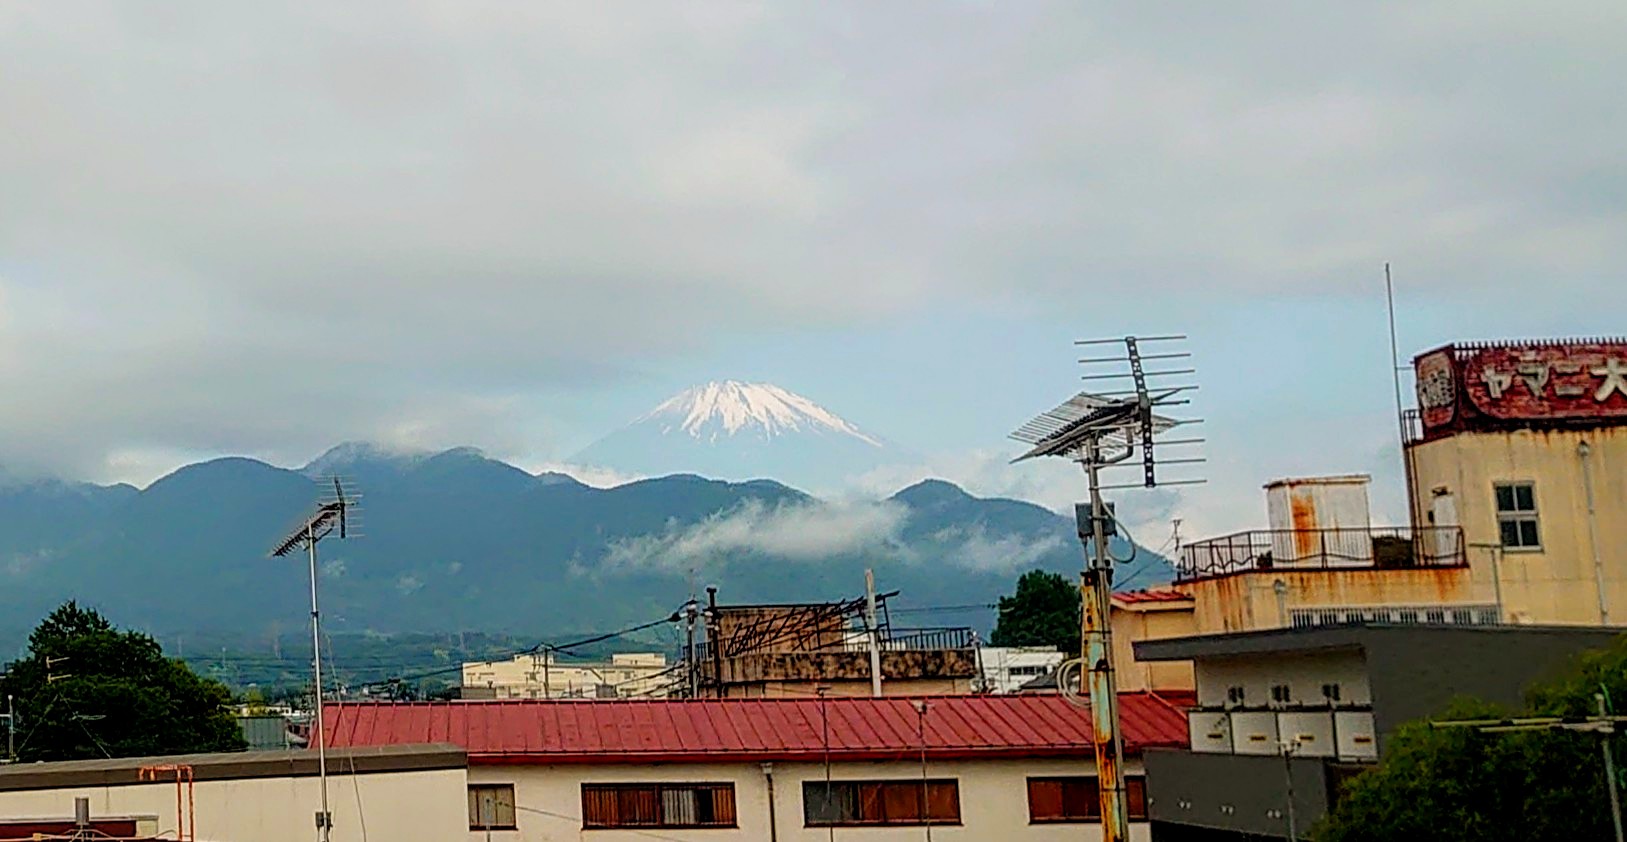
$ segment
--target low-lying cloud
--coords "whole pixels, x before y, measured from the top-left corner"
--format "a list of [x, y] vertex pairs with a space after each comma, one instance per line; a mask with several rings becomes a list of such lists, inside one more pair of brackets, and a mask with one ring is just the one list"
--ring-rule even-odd
[[909, 512], [906, 506], [888, 501], [813, 501], [770, 505], [751, 499], [734, 509], [717, 513], [688, 527], [670, 523], [662, 533], [615, 541], [608, 546], [604, 567], [615, 570], [659, 568], [677, 570], [703, 565], [728, 554], [753, 553], [794, 561], [809, 561], [881, 549], [895, 554], [902, 550], [898, 535]]

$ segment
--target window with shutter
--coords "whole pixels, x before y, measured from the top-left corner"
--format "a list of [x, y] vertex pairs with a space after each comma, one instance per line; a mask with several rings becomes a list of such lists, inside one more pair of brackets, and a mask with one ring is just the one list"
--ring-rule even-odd
[[471, 830], [516, 830], [515, 802], [513, 785], [503, 784], [499, 785], [472, 785], [468, 786], [469, 822]]
[[648, 827], [681, 828], [736, 827], [734, 787], [729, 783], [684, 784], [582, 784], [583, 828]]
[[958, 782], [952, 779], [880, 781], [805, 781], [803, 787], [805, 825], [812, 827], [870, 825], [954, 825], [960, 823]]
[[[1028, 778], [1028, 797], [1031, 823], [1094, 823], [1100, 821], [1100, 797], [1097, 778], [1089, 776]], [[1147, 819], [1144, 777], [1128, 777], [1125, 782], [1127, 804], [1131, 820], [1142, 821]]]

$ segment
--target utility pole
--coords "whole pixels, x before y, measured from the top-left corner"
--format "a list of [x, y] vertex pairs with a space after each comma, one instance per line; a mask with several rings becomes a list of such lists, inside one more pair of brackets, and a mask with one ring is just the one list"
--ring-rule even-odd
[[315, 534], [315, 519], [306, 521], [306, 542], [308, 551], [313, 649], [314, 703], [314, 726], [318, 755], [320, 799], [320, 811], [316, 817], [319, 842], [329, 842], [332, 822], [329, 806], [323, 702], [320, 635], [320, 616], [318, 598], [317, 540]]
[[[1601, 747], [1607, 779], [1606, 783], [1611, 808], [1616, 842], [1624, 842], [1624, 831], [1617, 776], [1610, 743], [1610, 737], [1614, 729], [1601, 731]], [[1603, 719], [1608, 716], [1605, 696], [1601, 693], [1595, 695], [1599, 717]]]
[[333, 480], [334, 499], [320, 505], [301, 527], [278, 544], [269, 554], [273, 557], [285, 557], [301, 546], [307, 551], [309, 583], [313, 679], [313, 727], [318, 759], [320, 808], [315, 817], [317, 842], [330, 842], [332, 825], [326, 759], [326, 741], [323, 702], [324, 688], [322, 673], [320, 612], [319, 608], [317, 546], [322, 539], [336, 532], [340, 539], [349, 538], [348, 517], [354, 503], [337, 478]]
[[708, 618], [707, 641], [713, 666], [713, 674], [716, 697], [721, 698], [725, 697], [722, 669], [722, 636], [720, 628], [721, 624], [718, 614], [716, 586], [708, 586], [706, 590], [708, 595]]
[[1110, 515], [1101, 494], [1099, 471], [1102, 456], [1099, 441], [1089, 444], [1085, 466], [1090, 488], [1090, 537], [1093, 550], [1089, 565], [1083, 575], [1083, 660], [1088, 681], [1099, 790], [1103, 808], [1103, 842], [1129, 842], [1128, 801], [1121, 772], [1122, 744], [1120, 736], [1116, 679], [1112, 663], [1111, 618], [1112, 571], [1107, 532]]
[[1606, 698], [1602, 692], [1595, 695], [1598, 715], [1586, 717], [1536, 717], [1495, 720], [1430, 721], [1431, 728], [1456, 727], [1467, 727], [1483, 733], [1507, 733], [1545, 730], [1587, 732], [1598, 734], [1600, 738], [1609, 804], [1616, 842], [1627, 842], [1624, 829], [1619, 788], [1611, 746], [1611, 738], [1619, 725], [1627, 721], [1627, 716], [1609, 715]]
[[872, 568], [865, 571], [867, 632], [871, 677], [872, 697], [882, 697], [882, 680], [880, 644], [877, 614], [877, 601]]
[[698, 697], [698, 677], [697, 666], [695, 662], [695, 635], [698, 606], [692, 595], [684, 607], [684, 613], [686, 625], [686, 646], [685, 650], [686, 684], [688, 697], [692, 699]]
[[1285, 780], [1286, 808], [1285, 814], [1288, 834], [1288, 842], [1298, 842], [1292, 761], [1292, 754], [1298, 746], [1297, 739], [1281, 742], [1282, 755], [1284, 760]]
[[14, 706], [14, 696], [7, 694], [7, 711], [6, 715], [7, 725], [7, 763], [16, 763], [15, 739], [16, 724]]
[[[1108, 541], [1114, 515], [1102, 496], [1103, 489], [1198, 483], [1201, 479], [1171, 481], [1157, 477], [1159, 466], [1203, 462], [1197, 457], [1172, 459], [1155, 456], [1155, 446], [1200, 444], [1202, 439], [1172, 440], [1159, 435], [1187, 423], [1155, 414], [1155, 410], [1190, 402], [1180, 396], [1196, 387], [1153, 385], [1158, 378], [1194, 374], [1191, 368], [1146, 370], [1144, 362], [1188, 359], [1191, 355], [1181, 350], [1142, 354], [1143, 343], [1185, 340], [1181, 335], [1079, 341], [1081, 346], [1120, 346], [1124, 355], [1079, 359], [1086, 366], [1111, 366], [1109, 370], [1088, 367], [1082, 379], [1089, 381], [1119, 381], [1102, 392], [1079, 392], [1060, 405], [1033, 418], [1009, 436], [1031, 447], [1013, 462], [1044, 456], [1063, 457], [1082, 465], [1089, 484], [1089, 502], [1075, 507], [1078, 534], [1089, 557], [1080, 578], [1082, 652], [1058, 669], [1059, 691], [1070, 704], [1088, 708], [1093, 734], [1103, 842], [1129, 842], [1128, 800], [1121, 769], [1123, 754], [1111, 636], [1112, 564]], [[1101, 470], [1121, 466], [1140, 466], [1141, 482], [1103, 487]], [[1064, 678], [1076, 670], [1088, 674], [1088, 702]]]

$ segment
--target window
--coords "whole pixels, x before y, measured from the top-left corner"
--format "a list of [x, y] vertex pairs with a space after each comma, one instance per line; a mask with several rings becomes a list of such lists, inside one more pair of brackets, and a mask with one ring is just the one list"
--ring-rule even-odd
[[582, 784], [583, 827], [588, 828], [649, 827], [678, 828], [736, 827], [734, 786], [730, 783], [702, 784]]
[[[1084, 776], [1071, 777], [1028, 778], [1028, 798], [1031, 823], [1087, 823], [1100, 821], [1100, 796], [1097, 778]], [[1145, 780], [1141, 777], [1127, 777], [1125, 783], [1129, 814], [1132, 820], [1143, 821], [1147, 819]]]
[[1227, 691], [1227, 696], [1228, 702], [1235, 705], [1242, 704], [1245, 700], [1245, 691], [1243, 686], [1230, 686]]
[[811, 827], [862, 825], [940, 825], [961, 823], [957, 781], [952, 779], [869, 781], [805, 781], [803, 785], [805, 825]]
[[1282, 703], [1292, 702], [1291, 689], [1289, 685], [1281, 684], [1271, 686], [1271, 695], [1273, 702]]
[[1528, 482], [1522, 483], [1501, 483], [1494, 486], [1496, 508], [1502, 546], [1506, 549], [1541, 549], [1537, 510], [1534, 498], [1534, 485]]
[[495, 785], [472, 785], [468, 786], [469, 823], [471, 830], [517, 830], [516, 820], [514, 786], [510, 784]]
[[1323, 684], [1321, 689], [1324, 698], [1330, 702], [1335, 703], [1341, 701], [1341, 688], [1339, 683], [1330, 683], [1328, 684]]

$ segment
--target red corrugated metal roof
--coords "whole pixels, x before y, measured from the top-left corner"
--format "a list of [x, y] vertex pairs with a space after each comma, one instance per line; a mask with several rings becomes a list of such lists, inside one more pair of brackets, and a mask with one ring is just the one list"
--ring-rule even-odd
[[[626, 763], [819, 759], [874, 760], [919, 758], [922, 744], [915, 702], [926, 701], [925, 740], [928, 757], [1089, 756], [1093, 751], [1089, 714], [1057, 696], [1014, 695], [809, 699], [486, 701], [328, 705], [325, 712], [330, 747], [447, 742], [466, 748], [471, 763]], [[1184, 710], [1171, 700], [1143, 692], [1121, 695], [1120, 713], [1127, 753], [1149, 747], [1185, 747], [1188, 734]]]
[[1161, 589], [1149, 589], [1114, 593], [1114, 599], [1122, 603], [1131, 604], [1161, 602], [1173, 602], [1190, 601], [1194, 598], [1188, 594], [1173, 590]]

